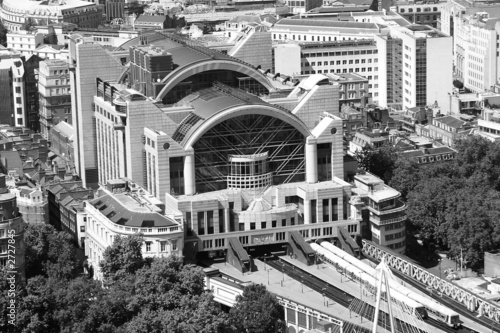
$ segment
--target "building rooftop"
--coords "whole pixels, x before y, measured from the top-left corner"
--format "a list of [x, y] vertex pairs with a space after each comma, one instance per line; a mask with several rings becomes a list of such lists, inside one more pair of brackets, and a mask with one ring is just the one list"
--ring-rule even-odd
[[365, 81], [368, 82], [368, 79], [362, 76], [355, 73], [345, 73], [337, 74], [330, 73], [325, 75], [332, 80], [336, 82], [343, 83], [348, 83], [356, 81], [357, 82], [361, 81]]
[[149, 22], [158, 23], [162, 23], [166, 21], [166, 16], [162, 15], [140, 15], [135, 21], [135, 23]]
[[111, 221], [116, 224], [131, 227], [140, 227], [144, 228], [153, 227], [162, 227], [179, 226], [176, 221], [160, 213], [161, 209], [154, 205], [149, 204], [140, 193], [132, 192], [128, 192], [113, 194], [106, 191], [106, 194], [96, 199], [90, 201], [89, 204], [93, 206], [97, 209]]
[[73, 126], [64, 121], [62, 121], [53, 127], [53, 131], [54, 130], [62, 134], [70, 140], [74, 139], [73, 138], [74, 133]]
[[64, 10], [65, 11], [78, 8], [91, 7], [97, 8], [96, 3], [91, 2], [76, 0], [53, 1], [49, 1], [45, 0], [44, 1], [22, 0], [4, 0], [2, 6], [2, 7], [14, 12], [19, 12], [31, 15], [58, 16], [62, 15]]
[[437, 147], [435, 148], [428, 148], [427, 152], [429, 153], [427, 154], [436, 154], [451, 153], [455, 153], [457, 152], [453, 149], [449, 147]]
[[367, 185], [371, 185], [380, 184], [384, 182], [379, 178], [371, 174], [367, 173], [363, 174], [359, 174], [355, 175], [355, 179], [356, 179]]
[[325, 20], [307, 18], [307, 19], [284, 18], [279, 21], [274, 25], [277, 27], [285, 26], [308, 27], [315, 28], [319, 27], [334, 28], [341, 28], [358, 29], [378, 30], [380, 26], [378, 24], [372, 23], [349, 21], [343, 21], [333, 20], [323, 19]]
[[453, 128], [459, 129], [463, 127], [466, 123], [466, 122], [456, 117], [452, 116], [443, 116], [445, 117], [435, 118], [434, 121], [439, 122]]

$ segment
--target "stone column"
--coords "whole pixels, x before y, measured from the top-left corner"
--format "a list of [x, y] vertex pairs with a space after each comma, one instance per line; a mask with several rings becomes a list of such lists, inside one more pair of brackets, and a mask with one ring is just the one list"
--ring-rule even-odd
[[185, 156], [184, 163], [184, 180], [185, 194], [188, 195], [193, 195], [196, 193], [195, 182], [195, 171], [194, 152], [191, 152], [190, 155]]
[[312, 136], [308, 136], [306, 140], [305, 150], [306, 168], [306, 183], [315, 183], [318, 181], [317, 162], [317, 145], [315, 140]]

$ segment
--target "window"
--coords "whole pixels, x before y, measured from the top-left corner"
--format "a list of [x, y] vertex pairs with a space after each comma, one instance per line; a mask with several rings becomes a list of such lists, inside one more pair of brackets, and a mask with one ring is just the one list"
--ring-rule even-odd
[[150, 252], [151, 250], [151, 243], [153, 242], [146, 242], [146, 252]]
[[16, 110], [17, 114], [22, 115], [23, 111], [22, 113], [22, 109], [23, 108], [20, 107], [16, 108]]
[[261, 229], [266, 229], [266, 222], [261, 222]]
[[171, 240], [172, 251], [176, 251], [178, 249], [177, 246], [177, 240], [175, 239], [176, 240]]
[[85, 232], [85, 226], [81, 226], [80, 228], [80, 232]]
[[23, 125], [23, 120], [24, 119], [20, 118], [18, 119], [17, 120], [17, 124], [21, 126]]
[[255, 222], [251, 222], [250, 225], [250, 230], [255, 230], [256, 229], [256, 225]]
[[166, 246], [167, 242], [165, 241], [161, 241], [160, 244], [160, 252], [166, 252]]
[[15, 92], [18, 94], [22, 93], [21, 92], [21, 87], [15, 87]]
[[18, 104], [22, 104], [22, 100], [21, 97], [16, 97], [16, 103]]

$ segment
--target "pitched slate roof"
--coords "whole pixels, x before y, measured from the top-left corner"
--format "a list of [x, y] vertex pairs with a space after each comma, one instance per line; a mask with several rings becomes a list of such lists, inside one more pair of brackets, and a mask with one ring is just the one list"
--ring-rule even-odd
[[163, 227], [178, 226], [178, 223], [174, 220], [157, 212], [151, 211], [148, 207], [140, 206], [136, 201], [126, 194], [107, 194], [96, 199], [90, 201], [90, 203], [111, 221], [117, 224], [130, 227], [141, 227], [145, 228], [154, 227]]
[[446, 116], [439, 118], [435, 118], [435, 121], [437, 121], [446, 125], [450, 127], [458, 129], [462, 127], [466, 122], [455, 117], [451, 116]]

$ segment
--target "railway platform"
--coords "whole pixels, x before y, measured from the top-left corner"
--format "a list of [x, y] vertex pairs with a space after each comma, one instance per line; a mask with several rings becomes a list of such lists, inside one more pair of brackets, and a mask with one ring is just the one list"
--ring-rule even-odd
[[[230, 265], [222, 263], [212, 264], [212, 267], [217, 268], [222, 273], [232, 277], [241, 281], [247, 281], [259, 284], [263, 284], [267, 287], [269, 291], [280, 297], [290, 299], [305, 306], [329, 315], [343, 321], [345, 326], [352, 324], [364, 328], [367, 332], [371, 332], [372, 326], [372, 322], [365, 318], [360, 317], [357, 313], [350, 313], [349, 309], [329, 299], [325, 299], [322, 294], [311, 289], [304, 285], [299, 281], [295, 280], [276, 269], [270, 267], [265, 263], [259, 260], [254, 260], [257, 270], [250, 273], [242, 273]], [[316, 266], [308, 266], [299, 262], [298, 260], [291, 260], [296, 264], [300, 264], [300, 267], [308, 267], [316, 269]], [[389, 332], [379, 326], [378, 332], [383, 333]], [[325, 270], [325, 266], [323, 263], [321, 270]]]

